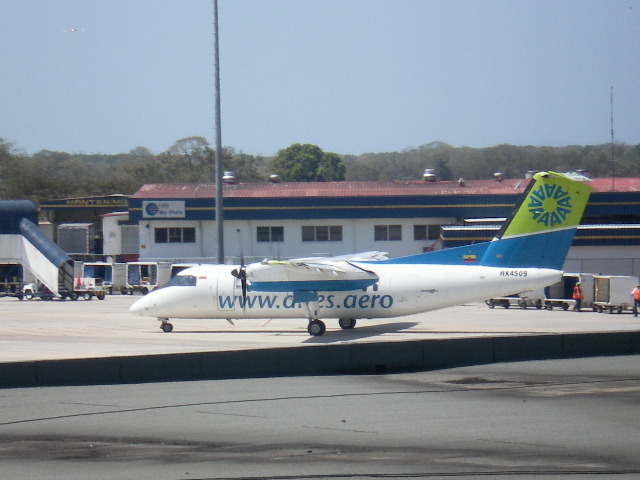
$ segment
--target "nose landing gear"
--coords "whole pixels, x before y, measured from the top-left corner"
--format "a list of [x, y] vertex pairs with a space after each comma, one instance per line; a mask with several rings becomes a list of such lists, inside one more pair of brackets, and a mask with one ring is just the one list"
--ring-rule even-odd
[[173, 329], [173, 325], [170, 323], [169, 323], [168, 319], [158, 319], [162, 322], [160, 327], [164, 332], [168, 333], [172, 331]]

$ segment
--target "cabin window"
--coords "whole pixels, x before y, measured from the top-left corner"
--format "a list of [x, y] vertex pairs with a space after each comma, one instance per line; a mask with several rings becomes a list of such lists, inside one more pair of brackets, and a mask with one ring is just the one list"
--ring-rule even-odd
[[172, 227], [170, 228], [155, 228], [154, 231], [155, 243], [195, 243], [196, 240], [195, 227]]
[[402, 230], [401, 225], [374, 225], [374, 241], [402, 241]]
[[302, 226], [302, 242], [325, 242], [329, 241], [334, 242], [342, 241], [342, 226]]
[[438, 224], [432, 224], [428, 225], [414, 225], [414, 241], [436, 240], [440, 238], [440, 230], [441, 226]]
[[257, 227], [257, 242], [284, 242], [284, 227], [280, 226], [274, 226], [270, 227]]
[[196, 286], [197, 280], [196, 276], [192, 275], [176, 275], [168, 282], [167, 286]]

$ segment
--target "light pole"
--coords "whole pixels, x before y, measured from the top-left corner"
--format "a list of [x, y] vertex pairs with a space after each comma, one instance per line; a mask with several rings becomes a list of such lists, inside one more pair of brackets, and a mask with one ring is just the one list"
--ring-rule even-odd
[[219, 48], [218, 13], [218, 1], [214, 0], [214, 46], [215, 68], [215, 117], [216, 139], [215, 170], [215, 184], [216, 188], [215, 209], [215, 216], [217, 232], [217, 241], [218, 263], [225, 264], [224, 247], [223, 208], [222, 161], [221, 123], [220, 88], [220, 71]]

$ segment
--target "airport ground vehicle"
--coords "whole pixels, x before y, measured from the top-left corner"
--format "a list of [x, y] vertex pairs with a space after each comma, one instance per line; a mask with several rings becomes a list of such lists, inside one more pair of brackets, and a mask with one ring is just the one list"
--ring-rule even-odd
[[[494, 308], [497, 306], [505, 308], [509, 308], [513, 306], [516, 306], [523, 309], [530, 308], [534, 308], [539, 309], [543, 308], [545, 300], [542, 296], [538, 295], [519, 294], [507, 297], [499, 297], [486, 300], [485, 302], [489, 308]], [[526, 293], [532, 293], [531, 291]]]
[[594, 274], [588, 273], [564, 273], [560, 281], [544, 289], [545, 299], [545, 307], [548, 311], [554, 308], [562, 308], [564, 311], [570, 308], [575, 308], [576, 302], [573, 298], [573, 290], [576, 284], [580, 281], [583, 297], [581, 304], [581, 309], [585, 309], [592, 308], [594, 299]]
[[105, 262], [76, 262], [76, 272], [81, 274], [82, 278], [94, 278], [96, 285], [101, 285], [106, 293], [112, 294], [114, 290], [119, 290], [125, 286], [126, 282], [126, 264]]
[[67, 291], [61, 290], [58, 297], [38, 281], [30, 283], [23, 286], [19, 294], [13, 295], [21, 300], [25, 299], [29, 300], [33, 299], [52, 300], [58, 298], [61, 300], [77, 300], [80, 298], [87, 300], [91, 300], [94, 296], [100, 300], [104, 300], [106, 296], [106, 290], [100, 285], [96, 285], [94, 278], [87, 278], [77, 277], [73, 291]]
[[598, 275], [587, 273], [564, 273], [560, 281], [545, 288], [543, 294], [538, 294], [531, 292], [527, 292], [507, 297], [492, 298], [484, 302], [491, 308], [499, 307], [507, 308], [514, 306], [525, 308], [532, 306], [549, 310], [560, 308], [566, 311], [574, 307], [576, 302], [572, 297], [573, 289], [576, 283], [580, 282], [584, 297], [581, 305], [582, 309], [591, 309], [596, 312], [621, 313], [632, 310], [633, 302], [630, 291], [640, 282], [636, 276], [620, 276]]
[[594, 293], [595, 299], [593, 303], [593, 310], [601, 313], [605, 312], [612, 313], [622, 313], [625, 311], [631, 311], [633, 304], [631, 293], [632, 289], [639, 284], [638, 278], [634, 276], [594, 276]]
[[165, 284], [169, 281], [171, 274], [171, 264], [167, 262], [139, 262], [130, 262], [126, 264], [126, 284], [119, 289], [123, 295], [127, 294], [131, 295], [137, 291], [144, 295], [152, 291], [156, 288]]

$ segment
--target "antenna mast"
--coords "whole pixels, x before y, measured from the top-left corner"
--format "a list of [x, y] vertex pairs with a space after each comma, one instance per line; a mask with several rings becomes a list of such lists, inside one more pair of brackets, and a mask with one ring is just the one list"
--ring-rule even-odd
[[613, 85], [610, 88], [610, 108], [611, 116], [610, 120], [611, 128], [611, 167], [612, 187], [612, 191], [615, 191], [615, 174], [614, 151], [614, 125], [613, 102]]

